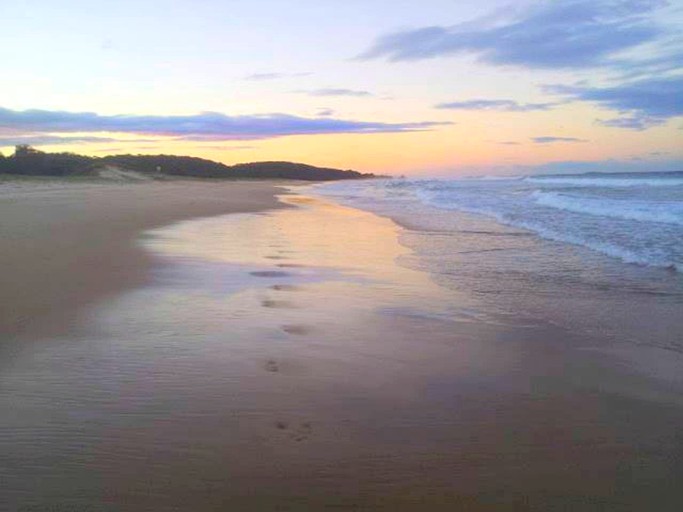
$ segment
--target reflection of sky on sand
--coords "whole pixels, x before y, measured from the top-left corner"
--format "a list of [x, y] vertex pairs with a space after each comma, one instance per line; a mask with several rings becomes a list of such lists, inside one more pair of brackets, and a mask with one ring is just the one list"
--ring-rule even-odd
[[[269, 316], [284, 317], [289, 321], [334, 322], [340, 313], [381, 311], [420, 315], [420, 310], [429, 311], [428, 316], [449, 316], [463, 320], [472, 314], [471, 310], [456, 311], [461, 307], [457, 293], [449, 291], [448, 296], [423, 273], [398, 266], [395, 261], [408, 251], [396, 241], [398, 228], [390, 221], [365, 212], [299, 196], [284, 196], [282, 200], [296, 207], [259, 214], [232, 215], [188, 221], [147, 233], [142, 242], [156, 257], [160, 264], [156, 268], [151, 286], [128, 294], [119, 301], [120, 308], [101, 310], [110, 318], [109, 325], [130, 329], [131, 315], [143, 323], [156, 322], [182, 330], [192, 325], [204, 332], [210, 327], [234, 329], [236, 325], [224, 323], [240, 319], [259, 327], [267, 324]], [[124, 327], [120, 322], [121, 314], [129, 316]], [[304, 293], [297, 293], [294, 308], [293, 289]]]
[[[578, 495], [613, 491], [598, 478], [647, 455], [650, 465], [632, 469], [640, 481], [651, 481], [648, 467], [667, 472], [676, 443], [677, 412], [633, 400], [623, 405], [629, 394], [672, 401], [673, 390], [643, 386], [634, 376], [623, 380], [611, 363], [574, 349], [576, 339], [557, 329], [496, 323], [456, 291], [435, 286], [427, 274], [395, 265], [395, 259], [408, 251], [397, 242], [397, 227], [387, 219], [318, 201], [300, 203], [297, 208], [190, 221], [152, 232], [142, 241], [159, 259], [151, 283], [97, 307], [79, 337], [23, 346], [3, 376], [3, 391], [22, 404], [21, 414], [0, 419], [12, 442], [5, 454], [12, 470], [0, 473], [8, 488], [40, 505], [57, 502], [67, 489], [85, 509], [105, 497], [128, 510], [205, 510], [221, 510], [250, 493], [247, 510], [300, 510], [298, 499], [315, 489], [327, 501], [372, 503], [390, 493], [446, 493], [506, 495], [521, 492], [543, 502], [547, 489], [572, 485]], [[272, 506], [271, 496], [283, 498], [289, 507]], [[639, 496], [639, 489], [627, 486], [627, 499]], [[357, 497], [360, 481], [368, 498]], [[634, 413], [619, 423], [624, 410]], [[38, 479], [41, 495], [33, 498]], [[657, 453], [647, 445], [656, 439]]]

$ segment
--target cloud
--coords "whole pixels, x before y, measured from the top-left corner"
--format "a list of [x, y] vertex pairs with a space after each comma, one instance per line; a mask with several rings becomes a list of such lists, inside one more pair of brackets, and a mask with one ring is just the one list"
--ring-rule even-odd
[[664, 44], [659, 44], [657, 48], [656, 56], [644, 57], [644, 56], [616, 59], [611, 60], [608, 64], [611, 70], [617, 72], [621, 80], [632, 80], [652, 76], [664, 76], [673, 72], [680, 71], [683, 60], [683, 40], [676, 38]]
[[185, 140], [209, 141], [263, 139], [286, 136], [345, 133], [365, 134], [422, 131], [452, 123], [427, 121], [421, 122], [393, 123], [347, 120], [331, 118], [307, 118], [278, 113], [255, 115], [229, 116], [221, 113], [207, 112], [191, 115], [102, 115], [90, 112], [75, 112], [36, 110], [16, 111], [0, 107], [0, 129], [7, 128], [17, 133], [30, 134], [72, 132], [106, 132], [175, 137]]
[[95, 153], [109, 153], [107, 154], [117, 153], [125, 151], [129, 151], [131, 149], [135, 149], [133, 148], [111, 147], [107, 147], [109, 148], [104, 148], [91, 150]]
[[497, 144], [504, 145], [519, 145], [522, 143], [515, 141], [498, 141]]
[[630, 114], [628, 117], [598, 122], [605, 126], [609, 126], [639, 130], [655, 125], [664, 123], [670, 118], [683, 115], [683, 75], [659, 76], [608, 86], [599, 87], [582, 84], [573, 86], [546, 86], [545, 91], [563, 95], [571, 99], [595, 103], [607, 109]]
[[512, 65], [530, 68], [588, 68], [604, 64], [616, 53], [653, 41], [666, 31], [647, 16], [666, 4], [659, 0], [544, 0], [512, 18], [502, 21], [495, 16], [460, 25], [450, 26], [432, 26], [392, 33], [379, 38], [369, 49], [356, 58], [363, 60], [380, 58], [392, 61], [412, 61], [458, 54], [472, 54], [481, 61], [496, 65]]
[[512, 100], [498, 100], [475, 99], [471, 100], [435, 104], [435, 108], [441, 109], [464, 110], [476, 110], [499, 111], [519, 112], [538, 111], [542, 111], [547, 110], [557, 105], [557, 103], [532, 103], [522, 104]]
[[523, 174], [565, 174], [595, 172], [662, 172], [683, 171], [683, 159], [661, 159], [643, 158], [640, 160], [621, 160], [614, 159], [590, 161], [565, 161], [553, 162], [530, 166], [516, 166], [513, 171]]
[[572, 143], [587, 142], [587, 140], [573, 137], [546, 136], [545, 136], [535, 137], [531, 138], [532, 141], [538, 144], [545, 144], [559, 142], [570, 142]]
[[55, 145], [66, 145], [88, 143], [137, 142], [154, 142], [154, 139], [130, 139], [124, 140], [108, 137], [86, 136], [67, 136], [45, 135], [11, 135], [9, 136], [0, 136], [0, 146], [13, 146], [23, 144], [27, 144], [32, 146]]
[[329, 117], [334, 115], [335, 111], [331, 109], [327, 108], [320, 108], [317, 113], [317, 116], [322, 117]]
[[201, 149], [210, 149], [224, 151], [231, 151], [242, 150], [255, 149], [257, 146], [247, 145], [232, 146], [214, 145], [203, 145]]
[[642, 131], [653, 126], [661, 125], [665, 120], [646, 117], [641, 117], [633, 116], [631, 117], [627, 117], [608, 119], [607, 120], [599, 119], [595, 120], [596, 124], [607, 127], [627, 129], [638, 131]]
[[356, 90], [341, 88], [320, 88], [322, 89], [308, 90], [304, 90], [294, 91], [296, 92], [313, 96], [336, 96], [359, 97], [370, 97], [375, 95], [370, 92], [363, 90]]
[[263, 81], [276, 80], [280, 79], [298, 77], [309, 76], [313, 73], [307, 72], [291, 73], [267, 72], [265, 73], [255, 73], [245, 76], [243, 80], [252, 81]]

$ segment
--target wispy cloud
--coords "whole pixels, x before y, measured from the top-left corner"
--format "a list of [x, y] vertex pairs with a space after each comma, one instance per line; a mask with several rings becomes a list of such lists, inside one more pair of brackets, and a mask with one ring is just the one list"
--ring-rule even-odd
[[[86, 136], [68, 136], [46, 135], [11, 135], [9, 136], [0, 136], [0, 146], [11, 146], [23, 144], [27, 144], [32, 146], [55, 145], [67, 145], [89, 143], [102, 143], [123, 142], [120, 139], [108, 137]], [[128, 139], [124, 142], [142, 143], [140, 142], [154, 142], [154, 139]]]
[[644, 56], [612, 59], [608, 64], [608, 68], [612, 71], [616, 72], [620, 80], [632, 80], [654, 76], [664, 76], [671, 73], [680, 71], [683, 61], [683, 38], [679, 37], [658, 45], [655, 56]]
[[245, 76], [244, 79], [248, 81], [265, 81], [299, 77], [309, 76], [313, 73], [307, 72], [290, 73], [276, 72], [266, 72], [262, 73], [255, 73]]
[[497, 144], [504, 145], [519, 145], [522, 143], [515, 141], [498, 141]]
[[554, 92], [570, 99], [595, 103], [606, 109], [612, 110], [629, 115], [621, 118], [598, 122], [603, 125], [608, 126], [638, 130], [666, 122], [670, 118], [683, 115], [683, 76], [679, 75], [648, 78], [605, 87], [591, 86], [583, 84], [572, 86], [550, 86], [545, 88], [547, 92]]
[[531, 138], [534, 143], [541, 144], [546, 144], [560, 142], [578, 143], [587, 142], [587, 140], [573, 137], [549, 136], [540, 136]]
[[630, 159], [614, 159], [587, 161], [563, 161], [553, 162], [530, 166], [515, 166], [514, 171], [521, 174], [548, 173], [568, 174], [575, 173], [598, 172], [660, 172], [679, 171], [683, 170], [683, 159], [669, 158], [671, 159], [663, 159], [643, 158], [638, 160]]
[[370, 97], [375, 95], [369, 91], [361, 90], [357, 90], [341, 88], [319, 88], [321, 89], [305, 90], [299, 90], [295, 92], [312, 96], [318, 96], [325, 97], [336, 96], [359, 97]]
[[136, 149], [134, 148], [112, 147], [108, 147], [106, 148], [102, 148], [91, 150], [95, 153], [106, 153], [108, 154], [121, 153], [125, 151], [129, 151], [132, 149]]
[[664, 121], [661, 119], [657, 119], [641, 116], [642, 117], [634, 116], [629, 117], [625, 117], [609, 119], [598, 119], [595, 121], [597, 125], [608, 127], [626, 129], [637, 131], [642, 131], [654, 126], [662, 124]]
[[0, 128], [7, 128], [24, 135], [69, 132], [105, 132], [163, 136], [180, 138], [184, 140], [201, 140], [206, 141], [262, 139], [286, 136], [344, 133], [366, 134], [423, 131], [452, 123], [425, 121], [420, 122], [390, 123], [324, 118], [307, 118], [278, 113], [257, 115], [229, 116], [221, 113], [205, 112], [199, 114], [162, 116], [154, 115], [102, 115], [90, 112], [73, 112], [38, 110], [17, 111], [0, 107]]
[[435, 108], [441, 109], [462, 110], [470, 110], [501, 111], [518, 112], [541, 111], [549, 110], [559, 103], [519, 103], [513, 100], [499, 100], [473, 99], [470, 100], [442, 103], [435, 105]]
[[605, 64], [614, 54], [653, 41], [666, 31], [648, 15], [666, 4], [660, 0], [544, 0], [510, 19], [502, 21], [496, 16], [456, 26], [431, 26], [389, 34], [379, 38], [359, 59], [385, 59], [391, 61], [411, 61], [458, 54], [472, 54], [482, 61], [497, 65], [513, 65], [531, 68], [587, 68]]
[[202, 148], [205, 149], [210, 149], [222, 151], [238, 151], [242, 150], [255, 149], [257, 146], [245, 145], [234, 146], [212, 145], [203, 145]]
[[334, 115], [335, 111], [331, 109], [327, 108], [322, 108], [320, 109], [319, 109], [316, 115], [320, 117], [329, 117]]

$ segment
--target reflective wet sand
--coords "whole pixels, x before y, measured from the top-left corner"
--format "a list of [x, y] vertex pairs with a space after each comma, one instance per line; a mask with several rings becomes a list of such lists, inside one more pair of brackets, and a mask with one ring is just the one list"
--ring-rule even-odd
[[607, 341], [488, 311], [467, 294], [435, 285], [429, 274], [396, 264], [410, 252], [398, 243], [400, 228], [388, 219], [312, 198], [285, 196], [293, 208], [188, 221], [147, 232], [137, 243], [153, 257], [151, 281], [90, 307], [67, 334], [5, 345], [0, 387], [1, 430], [3, 501], [8, 509], [47, 510], [55, 506], [86, 510], [668, 510], [679, 510], [683, 500], [680, 488], [683, 414], [680, 389], [675, 380], [652, 379], [621, 365], [605, 350]]

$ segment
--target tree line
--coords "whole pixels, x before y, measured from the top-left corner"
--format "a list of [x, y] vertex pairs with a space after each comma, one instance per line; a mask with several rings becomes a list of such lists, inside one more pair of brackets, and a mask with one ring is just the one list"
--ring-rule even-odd
[[52, 153], [44, 152], [27, 145], [16, 145], [14, 155], [5, 157], [0, 154], [0, 173], [30, 176], [96, 176], [100, 168], [112, 166], [149, 175], [181, 176], [199, 178], [225, 178], [318, 180], [329, 180], [371, 178], [378, 177], [373, 174], [365, 174], [356, 171], [317, 167], [299, 163], [285, 162], [262, 162], [239, 164], [231, 166], [198, 157], [167, 155], [114, 155], [102, 157], [91, 157], [68, 152]]

